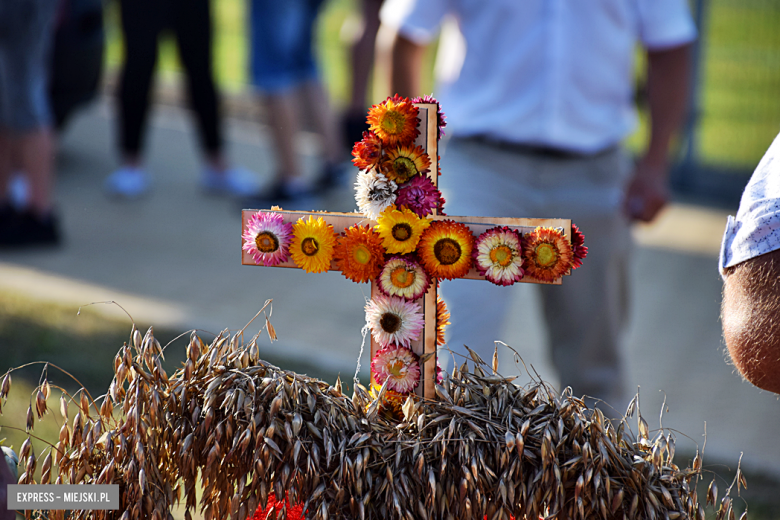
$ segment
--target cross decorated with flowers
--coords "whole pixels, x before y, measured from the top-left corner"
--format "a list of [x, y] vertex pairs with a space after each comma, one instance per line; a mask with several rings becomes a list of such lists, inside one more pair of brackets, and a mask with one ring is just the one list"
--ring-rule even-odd
[[370, 129], [353, 148], [353, 163], [360, 169], [355, 186], [359, 213], [285, 211], [275, 208], [268, 210], [246, 210], [242, 211], [243, 264], [298, 268], [313, 273], [337, 271], [356, 283], [371, 282], [371, 299], [366, 306], [366, 321], [371, 333], [371, 392], [376, 396], [385, 382], [385, 409], [398, 411], [410, 392], [427, 399], [435, 399], [435, 383], [440, 380], [436, 351], [444, 342], [444, 328], [449, 322], [445, 304], [437, 297], [438, 281], [458, 278], [479, 279], [506, 286], [517, 282], [561, 284], [561, 277], [580, 265], [587, 252], [582, 236], [568, 219], [500, 218], [443, 215], [444, 200], [438, 189], [439, 164], [438, 145], [445, 122], [437, 101], [429, 96], [412, 100], [395, 96], [369, 109], [367, 120]]

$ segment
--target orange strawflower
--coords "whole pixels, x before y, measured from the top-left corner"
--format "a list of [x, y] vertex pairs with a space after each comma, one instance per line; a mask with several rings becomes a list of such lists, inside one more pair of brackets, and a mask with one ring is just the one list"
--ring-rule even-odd
[[474, 245], [474, 237], [470, 229], [464, 224], [449, 220], [432, 221], [428, 228], [424, 231], [417, 248], [423, 266], [433, 278], [444, 279], [460, 278], [467, 274], [472, 265], [472, 252]]
[[573, 259], [572, 248], [562, 231], [551, 227], [538, 227], [532, 232], [523, 237], [523, 247], [524, 267], [526, 274], [541, 281], [552, 282], [564, 275], [571, 268]]
[[367, 117], [370, 131], [374, 132], [381, 140], [384, 146], [391, 146], [411, 144], [416, 139], [420, 132], [417, 128], [419, 111], [408, 98], [403, 98], [397, 95], [387, 98], [384, 102], [372, 106]]
[[385, 249], [382, 244], [382, 237], [368, 225], [360, 226], [356, 225], [349, 228], [345, 231], [344, 235], [339, 237], [334, 253], [335, 264], [345, 277], [355, 282], [362, 283], [375, 279], [379, 275], [385, 255]]

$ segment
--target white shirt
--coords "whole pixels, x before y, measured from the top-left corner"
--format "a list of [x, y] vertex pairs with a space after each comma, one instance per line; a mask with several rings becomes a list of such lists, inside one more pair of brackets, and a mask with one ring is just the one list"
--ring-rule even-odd
[[725, 268], [733, 266], [752, 258], [775, 250], [780, 249], [780, 135], [778, 135], [759, 163], [743, 193], [736, 218], [729, 216], [723, 238], [719, 261], [720, 272], [723, 276]]
[[401, 34], [418, 44], [427, 44], [436, 37], [440, 23], [449, 12], [456, 17], [467, 47], [460, 75], [451, 85], [439, 85], [435, 93], [447, 117], [447, 133], [461, 136], [484, 135], [511, 142], [549, 146], [586, 153], [598, 151], [618, 143], [634, 129], [636, 121], [633, 99], [634, 56], [637, 40], [650, 49], [669, 49], [695, 40], [696, 30], [685, 0], [386, 0], [381, 13], [382, 23], [400, 30]]

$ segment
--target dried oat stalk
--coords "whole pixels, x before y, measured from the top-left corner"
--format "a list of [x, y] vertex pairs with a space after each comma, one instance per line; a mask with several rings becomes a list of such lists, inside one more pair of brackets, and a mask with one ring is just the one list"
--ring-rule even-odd
[[[259, 359], [257, 344], [223, 332], [208, 346], [193, 332], [183, 367], [169, 377], [160, 364], [162, 350], [151, 329], [143, 336], [134, 328], [131, 342], [120, 350], [114, 361], [115, 376], [106, 395], [93, 401], [84, 390], [76, 396], [64, 395], [59, 409], [64, 421], [59, 440], [45, 460], [44, 482], [121, 484], [120, 511], [72, 511], [70, 518], [170, 520], [170, 507], [182, 500], [188, 510], [199, 509], [207, 520], [244, 520], [273, 493], [305, 505], [306, 517], [318, 520], [337, 519], [506, 520], [510, 518], [704, 520], [704, 504], [699, 502], [694, 488], [701, 477], [701, 457], [697, 455], [692, 467], [681, 469], [674, 462], [674, 435], [660, 431], [653, 438], [640, 414], [638, 434], [634, 437], [624, 420], [615, 424], [568, 392], [558, 396], [541, 383], [522, 387], [477, 363], [470, 369], [465, 363], [437, 387], [437, 402], [405, 402], [402, 423], [387, 419], [359, 385], [351, 398], [323, 382], [281, 369]], [[717, 503], [717, 488], [707, 493], [720, 518], [734, 517], [729, 493]], [[19, 482], [32, 483], [36, 460], [29, 447], [22, 447], [21, 459], [26, 469]], [[50, 392], [46, 381], [31, 400], [39, 416], [49, 412], [36, 394]], [[2, 384], [1, 399], [10, 391], [10, 376]], [[63, 512], [52, 512], [48, 518], [62, 520]], [[276, 517], [286, 519], [286, 510], [279, 510]], [[200, 485], [203, 491], [199, 501], [195, 491]], [[740, 470], [738, 487], [745, 482]]]

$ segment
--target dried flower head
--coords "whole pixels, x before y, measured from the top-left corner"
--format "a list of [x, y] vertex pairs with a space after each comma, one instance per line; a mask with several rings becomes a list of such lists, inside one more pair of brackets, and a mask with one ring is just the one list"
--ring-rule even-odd
[[259, 211], [250, 217], [245, 231], [242, 236], [244, 241], [242, 249], [250, 253], [257, 265], [274, 266], [288, 259], [288, 249], [292, 232], [292, 223], [285, 223], [281, 214]]
[[334, 253], [335, 264], [345, 277], [358, 283], [363, 283], [374, 279], [379, 275], [385, 253], [380, 235], [368, 225], [356, 225], [346, 229], [344, 235], [339, 237]]
[[370, 128], [382, 141], [385, 146], [394, 146], [400, 144], [410, 144], [419, 136], [418, 123], [418, 115], [419, 111], [408, 98], [403, 98], [397, 95], [387, 98], [384, 102], [372, 106], [368, 113], [367, 122]]
[[411, 256], [405, 255], [403, 256], [396, 256], [389, 259], [382, 268], [377, 280], [379, 288], [383, 293], [392, 296], [399, 296], [407, 300], [415, 300], [423, 296], [428, 289], [430, 282], [428, 275], [419, 263]]
[[300, 218], [293, 226], [293, 236], [289, 249], [295, 264], [307, 272], [318, 273], [328, 271], [333, 257], [336, 238], [332, 225], [327, 224], [322, 217], [315, 218], [310, 215], [307, 220]]
[[474, 238], [469, 228], [464, 224], [449, 220], [433, 221], [421, 238], [419, 243], [418, 250], [422, 263], [426, 270], [433, 278], [444, 279], [450, 279], [459, 278], [467, 274], [472, 264], [472, 254]]
[[522, 267], [523, 262], [521, 237], [517, 231], [507, 227], [494, 227], [484, 232], [477, 238], [473, 255], [476, 268], [488, 280], [497, 285], [508, 286], [513, 284], [522, 279], [524, 273]]
[[573, 257], [572, 264], [572, 270], [576, 269], [582, 266], [582, 261], [586, 258], [588, 251], [588, 247], [584, 245], [584, 236], [575, 224], [572, 223], [571, 228], [572, 238], [572, 242], [571, 244]]
[[444, 199], [438, 189], [427, 175], [417, 175], [408, 182], [400, 186], [397, 194], [396, 205], [400, 207], [405, 207], [409, 209], [419, 216], [424, 217], [433, 213], [433, 211], [442, 212], [444, 205]]
[[386, 154], [380, 159], [379, 168], [386, 177], [400, 185], [407, 182], [414, 177], [427, 173], [430, 167], [430, 158], [421, 146], [407, 145], [408, 146], [401, 145], [386, 150]]
[[391, 344], [377, 351], [371, 363], [371, 372], [375, 382], [381, 385], [388, 381], [388, 389], [404, 394], [411, 392], [418, 385], [420, 377], [419, 357], [408, 348], [399, 345]]
[[372, 131], [363, 132], [363, 139], [354, 144], [352, 152], [353, 157], [352, 161], [355, 166], [361, 170], [368, 170], [373, 168], [378, 164], [382, 154], [382, 142]]
[[422, 219], [409, 209], [403, 208], [388, 207], [379, 216], [375, 228], [382, 238], [385, 247], [390, 254], [407, 254], [415, 250], [422, 235], [431, 222], [426, 219]]
[[371, 170], [358, 173], [355, 185], [356, 196], [356, 200], [359, 210], [370, 219], [377, 220], [382, 211], [393, 205], [396, 199], [397, 186], [395, 182], [389, 180], [381, 173], [376, 170]]
[[395, 343], [404, 346], [409, 346], [412, 340], [417, 340], [425, 324], [420, 305], [413, 302], [407, 302], [403, 298], [379, 294], [370, 300], [366, 307], [366, 321], [372, 333], [374, 340], [382, 347]]
[[538, 227], [532, 232], [523, 237], [523, 255], [525, 259], [524, 267], [527, 274], [541, 281], [552, 282], [562, 276], [571, 268], [573, 256], [570, 244], [563, 234], [561, 230], [550, 227]]

